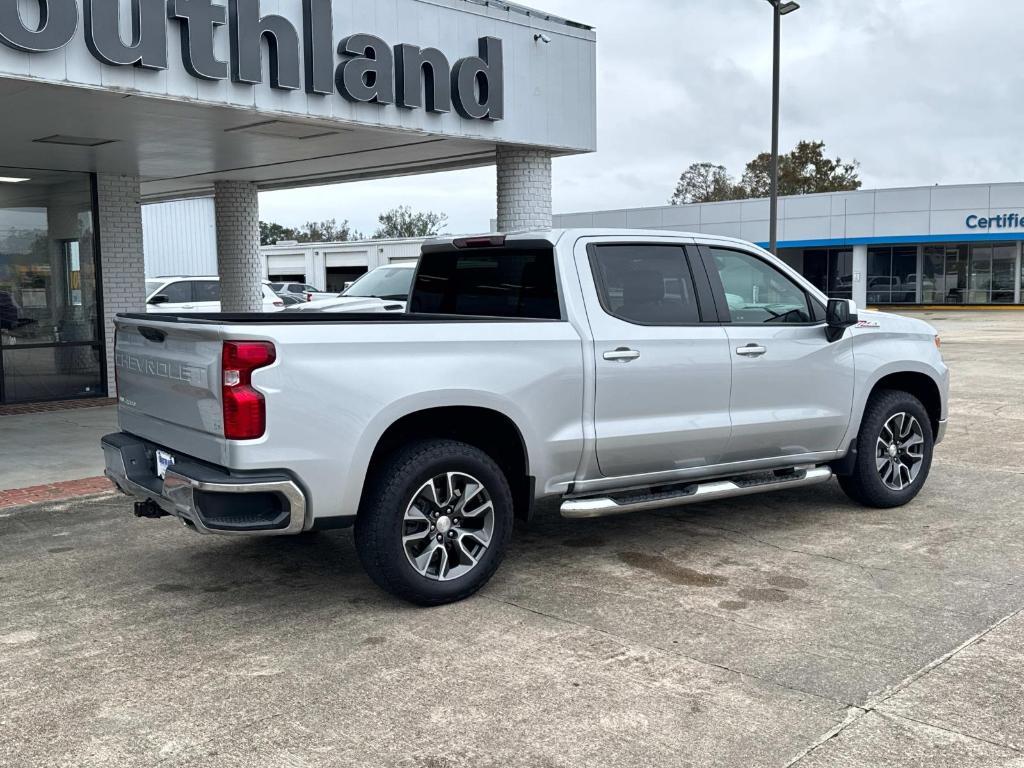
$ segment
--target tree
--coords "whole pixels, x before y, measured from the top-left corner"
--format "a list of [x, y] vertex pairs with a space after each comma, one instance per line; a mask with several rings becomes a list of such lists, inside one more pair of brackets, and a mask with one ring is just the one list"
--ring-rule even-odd
[[272, 245], [279, 241], [293, 240], [297, 239], [297, 232], [293, 229], [284, 227], [276, 223], [259, 221], [261, 245]]
[[691, 164], [681, 175], [670, 203], [674, 205], [709, 202], [736, 199], [742, 194], [724, 166], [705, 162]]
[[333, 218], [319, 222], [307, 222], [298, 229], [296, 238], [300, 243], [321, 242], [343, 242], [362, 239], [362, 234], [352, 229], [348, 220], [344, 220], [339, 226], [336, 219]]
[[[791, 195], [854, 190], [861, 188], [858, 172], [859, 164], [856, 160], [847, 162], [838, 157], [831, 159], [825, 156], [825, 145], [823, 141], [800, 141], [793, 150], [779, 156], [779, 195]], [[706, 162], [693, 164], [682, 174], [670, 202], [675, 205], [681, 204], [764, 197], [770, 195], [770, 178], [771, 154], [764, 151], [748, 162], [740, 182], [736, 184], [723, 166]]]
[[[858, 174], [859, 163], [855, 160], [846, 163], [839, 157], [831, 159], [824, 156], [825, 145], [823, 141], [800, 141], [791, 152], [781, 155], [779, 159], [779, 195], [792, 195], [855, 190], [862, 186]], [[770, 195], [770, 171], [771, 157], [769, 153], [762, 153], [747, 164], [741, 183], [748, 197], [763, 197]]]
[[300, 243], [323, 242], [342, 242], [363, 239], [362, 234], [352, 229], [347, 219], [340, 224], [333, 218], [319, 222], [310, 221], [297, 228], [290, 228], [271, 222], [260, 222], [260, 229], [261, 245], [271, 245], [280, 241], [294, 240]]
[[372, 238], [377, 239], [407, 238], [426, 237], [439, 234], [446, 225], [448, 218], [446, 213], [422, 212], [413, 212], [409, 206], [400, 206], [384, 212], [378, 216], [379, 225]]

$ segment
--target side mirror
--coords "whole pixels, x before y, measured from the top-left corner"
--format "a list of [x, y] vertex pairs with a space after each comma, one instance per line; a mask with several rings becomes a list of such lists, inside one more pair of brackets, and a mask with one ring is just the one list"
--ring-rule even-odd
[[152, 305], [156, 305], [165, 304], [169, 302], [169, 297], [163, 294], [157, 294], [149, 299], [148, 304]]
[[859, 322], [856, 303], [850, 299], [829, 299], [826, 310], [826, 334], [829, 341], [833, 342], [841, 338], [846, 329], [855, 325]]

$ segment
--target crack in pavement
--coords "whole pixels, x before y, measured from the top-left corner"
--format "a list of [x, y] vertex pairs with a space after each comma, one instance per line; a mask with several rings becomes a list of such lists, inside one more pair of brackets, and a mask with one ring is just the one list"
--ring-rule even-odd
[[[945, 654], [941, 655], [906, 678], [863, 705], [852, 705], [853, 710], [842, 723], [824, 734], [805, 750], [785, 764], [784, 768], [790, 768], [855, 724], [870, 712], [878, 711], [880, 706], [894, 696], [925, 677], [957, 656], [963, 651], [977, 643], [990, 633], [1007, 622], [1024, 613], [1024, 606], [998, 620]], [[990, 742], [985, 739], [923, 722], [921, 724], [950, 732], [977, 741], [991, 744], [1023, 754], [1018, 750], [1007, 745]], [[918, 722], [908, 717], [885, 711], [879, 711], [879, 715], [902, 717], [907, 720]]]
[[887, 718], [904, 720], [948, 733], [954, 734], [964, 738], [983, 743], [1020, 754], [1024, 756], [1024, 751], [1014, 746], [998, 742], [971, 734], [967, 734], [952, 728], [921, 720], [908, 716], [902, 713], [897, 713], [886, 710], [880, 710], [879, 715]]

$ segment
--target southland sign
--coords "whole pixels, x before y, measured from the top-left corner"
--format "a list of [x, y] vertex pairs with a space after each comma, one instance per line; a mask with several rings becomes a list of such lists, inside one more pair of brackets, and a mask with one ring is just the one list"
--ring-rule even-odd
[[[291, 21], [279, 15], [260, 16], [259, 0], [229, 0], [226, 7], [207, 0], [131, 0], [131, 40], [126, 43], [119, 32], [121, 0], [83, 0], [84, 38], [91, 55], [106, 65], [165, 70], [168, 66], [168, 25], [177, 25], [183, 67], [194, 77], [209, 80], [231, 79], [237, 83], [252, 85], [262, 83], [262, 41], [269, 47], [269, 87], [285, 90], [305, 89], [308, 94], [331, 95], [336, 91], [349, 101], [382, 104], [442, 113], [453, 110], [468, 119], [503, 120], [504, 114], [503, 56], [501, 39], [480, 37], [478, 55], [461, 58], [453, 66], [439, 49], [405, 44], [391, 45], [371, 34], [351, 34], [334, 46], [332, 0], [302, 0], [303, 9], [301, 59], [299, 33]], [[0, 0], [0, 43], [23, 52], [42, 53], [60, 50], [72, 40], [80, 27], [78, 0], [39, 0], [39, 24], [27, 25], [19, 12], [19, 0]], [[218, 60], [214, 43], [220, 27], [228, 25], [230, 61]]]

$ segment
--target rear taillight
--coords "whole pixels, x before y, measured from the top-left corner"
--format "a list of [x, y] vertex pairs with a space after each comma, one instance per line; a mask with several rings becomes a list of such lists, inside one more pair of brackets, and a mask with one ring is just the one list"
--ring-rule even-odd
[[278, 307], [282, 307], [285, 305], [284, 304], [283, 300], [276, 300], [272, 302], [274, 306]]
[[238, 440], [256, 439], [264, 434], [266, 427], [266, 415], [265, 400], [262, 394], [251, 386], [251, 376], [254, 370], [273, 364], [277, 356], [273, 343], [262, 341], [229, 341], [223, 343], [222, 360], [222, 389], [224, 434], [227, 439]]

